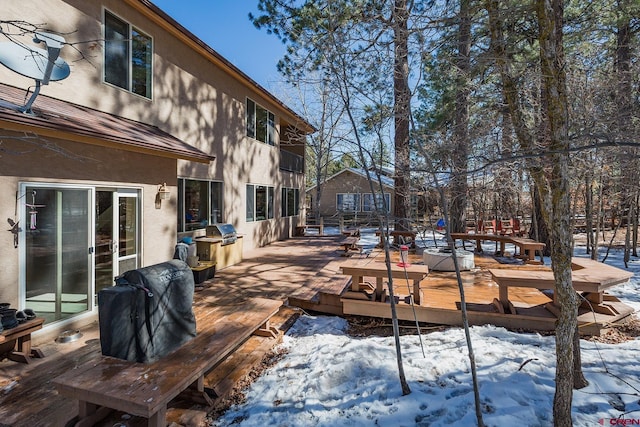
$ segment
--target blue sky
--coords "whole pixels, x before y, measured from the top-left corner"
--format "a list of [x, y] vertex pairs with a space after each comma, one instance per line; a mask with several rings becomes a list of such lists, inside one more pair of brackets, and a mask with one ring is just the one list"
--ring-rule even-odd
[[273, 35], [266, 34], [266, 30], [257, 30], [248, 17], [249, 12], [257, 13], [257, 0], [151, 0], [154, 4], [167, 13], [177, 21], [257, 82], [267, 89], [272, 91], [282, 79], [276, 69], [277, 62], [285, 53], [284, 45]]

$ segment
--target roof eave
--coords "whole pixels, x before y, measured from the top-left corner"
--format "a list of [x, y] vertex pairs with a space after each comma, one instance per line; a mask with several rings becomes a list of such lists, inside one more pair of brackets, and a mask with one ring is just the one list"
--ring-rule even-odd
[[34, 133], [41, 136], [66, 140], [109, 148], [113, 148], [117, 149], [168, 158], [179, 159], [208, 164], [216, 158], [203, 152], [202, 154], [195, 152], [167, 150], [160, 148], [150, 148], [147, 146], [138, 145], [134, 140], [126, 140], [106, 135], [97, 136], [78, 132], [72, 132], [61, 129], [45, 127], [34, 123], [28, 123], [16, 122], [6, 118], [0, 118], [0, 128], [12, 131], [19, 132]]

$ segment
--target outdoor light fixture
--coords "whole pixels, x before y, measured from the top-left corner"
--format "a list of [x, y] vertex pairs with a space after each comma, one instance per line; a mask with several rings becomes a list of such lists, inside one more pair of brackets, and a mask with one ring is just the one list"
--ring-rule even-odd
[[163, 184], [158, 184], [158, 190], [155, 197], [155, 208], [157, 209], [161, 209], [162, 200], [169, 200], [171, 194], [168, 188], [167, 187], [166, 183], [161, 183]]
[[159, 185], [158, 194], [159, 199], [162, 200], [166, 200], [170, 199], [171, 194], [165, 183]]

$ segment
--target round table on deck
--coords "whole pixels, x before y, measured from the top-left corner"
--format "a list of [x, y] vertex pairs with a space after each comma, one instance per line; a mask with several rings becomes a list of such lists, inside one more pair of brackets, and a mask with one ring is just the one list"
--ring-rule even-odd
[[[450, 252], [439, 249], [425, 249], [423, 253], [423, 260], [430, 270], [439, 271], [455, 271], [454, 262]], [[474, 258], [474, 253], [469, 251], [456, 249], [456, 257], [458, 261], [459, 268], [461, 271], [474, 269], [475, 265]]]

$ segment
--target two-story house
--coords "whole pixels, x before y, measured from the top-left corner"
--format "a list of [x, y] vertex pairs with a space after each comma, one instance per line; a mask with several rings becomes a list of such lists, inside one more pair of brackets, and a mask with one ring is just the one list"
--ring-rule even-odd
[[[3, 0], [1, 21], [5, 40], [0, 40], [0, 173], [0, 215], [7, 229], [0, 236], [0, 300], [19, 309], [31, 308], [46, 319], [45, 330], [75, 327], [95, 319], [96, 293], [123, 271], [171, 259], [177, 240], [183, 236], [202, 234], [209, 223], [231, 223], [242, 236], [245, 251], [292, 235], [297, 224], [304, 187], [304, 136], [313, 131], [312, 126], [278, 99], [147, 0]], [[66, 64], [70, 67], [66, 77], [56, 76], [45, 84], [19, 68], [33, 56], [47, 56], [47, 43], [33, 41], [36, 31], [63, 36], [56, 67]]]

